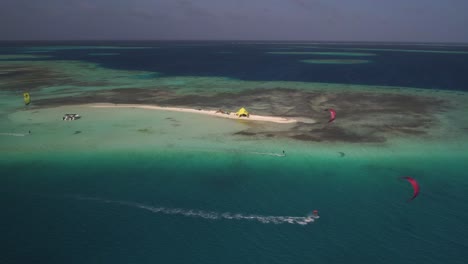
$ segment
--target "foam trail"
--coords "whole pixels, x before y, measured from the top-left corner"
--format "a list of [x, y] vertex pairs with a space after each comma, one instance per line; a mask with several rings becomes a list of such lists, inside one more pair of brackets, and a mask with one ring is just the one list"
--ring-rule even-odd
[[274, 153], [258, 152], [247, 152], [247, 153], [259, 155], [273, 156], [280, 157], [284, 157], [287, 155], [283, 154]]
[[243, 150], [227, 149], [220, 149], [200, 148], [185, 148], [188, 150], [202, 151], [212, 153], [221, 153], [248, 154], [259, 155], [268, 156], [281, 157], [285, 157], [286, 155], [282, 153], [266, 152], [247, 151]]
[[0, 133], [0, 136], [15, 136], [20, 137], [28, 135], [29, 134], [15, 133]]
[[275, 216], [253, 215], [249, 215], [237, 213], [235, 214], [227, 212], [223, 213], [209, 211], [186, 209], [177, 208], [155, 207], [139, 203], [123, 201], [110, 200], [98, 198], [76, 196], [75, 199], [93, 201], [104, 203], [123, 205], [145, 210], [155, 213], [170, 215], [179, 215], [187, 217], [193, 217], [214, 220], [237, 220], [256, 221], [265, 224], [289, 224], [306, 225], [313, 222], [319, 217], [309, 216], [304, 217], [288, 216]]

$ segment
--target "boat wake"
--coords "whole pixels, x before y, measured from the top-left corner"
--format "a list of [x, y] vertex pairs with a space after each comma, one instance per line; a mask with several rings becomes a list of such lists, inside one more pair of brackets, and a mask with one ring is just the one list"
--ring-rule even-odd
[[191, 147], [187, 148], [184, 148], [184, 150], [188, 150], [204, 152], [213, 153], [228, 153], [232, 154], [249, 155], [271, 156], [276, 157], [286, 157], [286, 155], [283, 151], [283, 153], [279, 152], [262, 152], [245, 150], [235, 149], [227, 149], [219, 148], [221, 149], [213, 148], [204, 148]]
[[29, 134], [15, 133], [0, 133], [0, 136], [12, 136], [21, 137], [26, 136]]
[[248, 153], [258, 155], [272, 156], [279, 157], [284, 157], [287, 155], [283, 154], [275, 153], [259, 152], [246, 152]]
[[276, 216], [252, 215], [226, 212], [222, 213], [209, 211], [175, 208], [157, 207], [139, 203], [123, 201], [111, 200], [97, 198], [76, 196], [75, 199], [80, 200], [94, 201], [96, 202], [120, 205], [127, 206], [148, 211], [153, 213], [171, 215], [176, 215], [214, 220], [222, 220], [255, 221], [264, 224], [287, 224], [306, 225], [315, 221], [319, 217], [315, 216], [295, 217], [297, 216]]

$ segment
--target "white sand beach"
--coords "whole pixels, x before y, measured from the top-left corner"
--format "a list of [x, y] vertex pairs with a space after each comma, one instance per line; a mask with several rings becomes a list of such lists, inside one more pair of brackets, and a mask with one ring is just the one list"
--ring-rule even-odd
[[83, 105], [85, 106], [99, 108], [134, 108], [156, 110], [170, 111], [192, 113], [208, 115], [225, 118], [243, 120], [259, 121], [279, 123], [284, 123], [282, 124], [301, 122], [311, 123], [315, 123], [315, 120], [311, 119], [304, 120], [303, 118], [299, 119], [281, 117], [273, 116], [268, 116], [256, 115], [250, 114], [249, 117], [238, 117], [235, 112], [227, 112], [223, 113], [219, 111], [211, 110], [196, 109], [173, 107], [164, 107], [152, 105], [128, 104], [97, 103], [92, 104]]

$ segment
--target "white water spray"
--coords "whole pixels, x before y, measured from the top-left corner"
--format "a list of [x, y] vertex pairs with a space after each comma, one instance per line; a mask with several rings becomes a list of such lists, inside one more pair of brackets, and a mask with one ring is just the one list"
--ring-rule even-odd
[[252, 214], [252, 215], [247, 214], [223, 212], [225, 213], [209, 211], [176, 208], [156, 207], [139, 203], [103, 199], [99, 198], [85, 197], [78, 196], [74, 199], [81, 200], [95, 201], [97, 202], [121, 205], [128, 206], [149, 211], [155, 213], [170, 215], [178, 215], [188, 217], [193, 217], [214, 220], [235, 220], [256, 221], [265, 224], [289, 224], [306, 225], [315, 221], [319, 216], [307, 216], [303, 217], [291, 216], [269, 216]]
[[30, 134], [15, 133], [0, 133], [0, 136], [12, 136], [21, 137], [29, 135]]

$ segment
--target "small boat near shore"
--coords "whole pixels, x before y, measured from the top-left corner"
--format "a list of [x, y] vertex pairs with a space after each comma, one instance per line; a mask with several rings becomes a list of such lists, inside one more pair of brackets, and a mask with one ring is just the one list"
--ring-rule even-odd
[[65, 114], [62, 119], [64, 121], [69, 121], [76, 120], [81, 118], [81, 116], [77, 114]]

